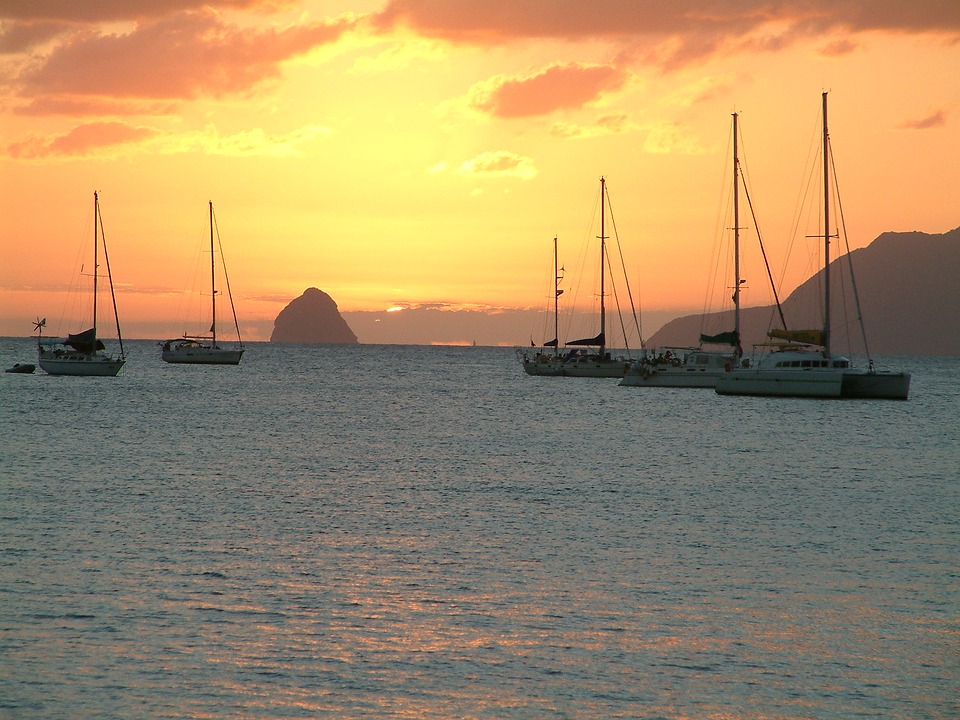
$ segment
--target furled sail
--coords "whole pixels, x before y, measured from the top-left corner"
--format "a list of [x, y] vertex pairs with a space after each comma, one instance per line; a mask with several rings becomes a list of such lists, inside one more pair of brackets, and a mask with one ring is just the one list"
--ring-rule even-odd
[[95, 327], [75, 334], [69, 334], [64, 343], [79, 352], [84, 353], [93, 353], [106, 348], [100, 340], [96, 338]]
[[700, 334], [700, 343], [729, 345], [735, 347], [739, 346], [739, 336], [736, 330], [719, 333], [715, 335]]
[[789, 330], [773, 329], [768, 332], [768, 336], [772, 338], [781, 339], [794, 342], [821, 346], [825, 344], [824, 331], [811, 329], [807, 330]]
[[594, 338], [586, 338], [572, 341], [565, 343], [569, 346], [605, 346], [605, 336], [602, 332]]
[[548, 341], [543, 344], [544, 347], [557, 347], [558, 343], [557, 339], [555, 338], [549, 341]]

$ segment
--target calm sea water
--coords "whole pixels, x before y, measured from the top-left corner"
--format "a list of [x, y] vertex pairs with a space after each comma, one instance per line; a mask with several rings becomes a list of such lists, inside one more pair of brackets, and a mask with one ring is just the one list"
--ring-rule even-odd
[[[880, 364], [914, 372], [909, 402], [827, 401], [718, 397], [712, 391], [622, 388], [614, 381], [526, 377], [509, 349], [387, 346], [315, 347], [252, 345], [238, 368], [165, 366], [155, 342], [132, 342], [124, 374], [112, 380], [0, 374], [0, 718], [960, 718], [960, 447], [960, 358], [882, 358]], [[30, 339], [0, 340], [0, 365], [35, 360]]]

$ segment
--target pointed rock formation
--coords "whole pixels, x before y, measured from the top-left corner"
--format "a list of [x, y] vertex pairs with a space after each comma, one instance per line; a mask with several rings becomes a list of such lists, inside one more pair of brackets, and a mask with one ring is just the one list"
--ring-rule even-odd
[[300, 297], [293, 300], [280, 312], [275, 321], [270, 341], [282, 343], [326, 344], [358, 344], [358, 339], [342, 317], [334, 300], [324, 292], [314, 287], [306, 289]]

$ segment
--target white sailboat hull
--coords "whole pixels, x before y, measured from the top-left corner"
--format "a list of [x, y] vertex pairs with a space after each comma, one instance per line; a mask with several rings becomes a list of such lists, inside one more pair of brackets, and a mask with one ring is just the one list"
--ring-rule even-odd
[[688, 353], [681, 362], [654, 362], [650, 361], [635, 363], [625, 373], [620, 385], [635, 387], [707, 388], [715, 388], [719, 378], [735, 364], [735, 357], [728, 353], [695, 350]]
[[661, 368], [650, 371], [648, 376], [632, 369], [625, 374], [620, 384], [621, 386], [638, 387], [700, 388], [715, 388], [722, 371], [680, 367], [681, 368]]
[[562, 356], [539, 354], [533, 358], [521, 357], [521, 361], [526, 374], [539, 376], [606, 378], [623, 378], [626, 371], [630, 366], [630, 361], [623, 359], [602, 359], [598, 356], [566, 358]]
[[177, 347], [162, 350], [162, 360], [167, 363], [180, 364], [238, 365], [245, 350], [214, 347], [194, 346], [187, 346]]
[[51, 353], [41, 350], [38, 359], [39, 365], [47, 374], [67, 376], [94, 376], [109, 377], [116, 376], [125, 363], [124, 359], [116, 359], [100, 354], [88, 355], [80, 353], [71, 353], [56, 357]]

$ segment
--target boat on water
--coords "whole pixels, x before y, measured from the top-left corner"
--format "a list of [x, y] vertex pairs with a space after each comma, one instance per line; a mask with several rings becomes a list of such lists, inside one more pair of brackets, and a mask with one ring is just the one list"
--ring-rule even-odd
[[[38, 320], [35, 325], [38, 335], [38, 364], [47, 374], [69, 376], [116, 376], [125, 363], [125, 358], [112, 276], [99, 206], [99, 196], [94, 192], [94, 232], [92, 277], [93, 295], [91, 327], [61, 339], [43, 338], [42, 331], [47, 319]], [[103, 247], [103, 253], [116, 325], [119, 350], [117, 355], [109, 354], [98, 332], [99, 254], [101, 242]]]
[[9, 373], [30, 374], [35, 372], [36, 367], [34, 364], [26, 363], [15, 363], [12, 367], [6, 368], [4, 372]]
[[[733, 184], [734, 281], [732, 298], [734, 306], [734, 329], [713, 335], [700, 334], [700, 347], [665, 347], [650, 351], [644, 351], [642, 356], [629, 367], [619, 384], [623, 386], [640, 387], [701, 388], [715, 388], [719, 378], [740, 362], [742, 354], [740, 342], [740, 304], [742, 281], [740, 274], [739, 188], [740, 172], [738, 150], [738, 113], [733, 113], [733, 138], [732, 142]], [[725, 346], [721, 349], [704, 349], [704, 345]]]
[[[554, 236], [553, 245], [554, 291], [553, 304], [554, 339], [544, 343], [542, 348], [532, 355], [528, 355], [526, 351], [520, 354], [520, 359], [526, 373], [530, 375], [557, 376], [562, 375], [563, 367], [559, 357], [559, 297], [565, 292], [559, 287], [563, 277], [563, 270], [558, 265], [558, 239]], [[552, 352], [546, 349], [552, 347]]]
[[161, 357], [164, 362], [178, 364], [195, 364], [238, 365], [244, 351], [225, 263], [221, 262], [223, 266], [226, 287], [237, 336], [237, 345], [228, 347], [220, 345], [217, 334], [217, 291], [215, 252], [215, 236], [219, 242], [219, 235], [215, 231], [215, 221], [212, 201], [209, 205], [210, 283], [211, 313], [211, 324], [209, 334], [189, 335], [185, 333], [179, 338], [164, 341], [161, 346]]
[[607, 261], [606, 234], [606, 204], [607, 194], [605, 177], [600, 177], [600, 264], [599, 279], [599, 332], [596, 336], [566, 342], [564, 352], [559, 351], [558, 299], [562, 291], [558, 288], [562, 276], [557, 268], [556, 237], [554, 241], [554, 274], [556, 284], [554, 298], [554, 338], [543, 345], [541, 349], [534, 353], [527, 349], [517, 352], [525, 373], [529, 375], [604, 378], [622, 378], [632, 361], [629, 357], [612, 355], [608, 350], [606, 340], [605, 273], [604, 268]]
[[854, 367], [848, 357], [831, 352], [831, 335], [830, 239], [839, 235], [830, 232], [830, 176], [831, 158], [828, 127], [827, 92], [822, 95], [823, 245], [824, 260], [823, 271], [823, 324], [821, 329], [788, 330], [780, 314], [783, 327], [770, 330], [768, 336], [774, 340], [774, 349], [762, 355], [758, 362], [749, 367], [734, 367], [717, 381], [715, 390], [718, 394], [831, 398], [909, 399], [910, 373], [876, 370], [872, 358], [867, 369]]

